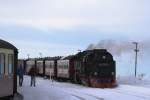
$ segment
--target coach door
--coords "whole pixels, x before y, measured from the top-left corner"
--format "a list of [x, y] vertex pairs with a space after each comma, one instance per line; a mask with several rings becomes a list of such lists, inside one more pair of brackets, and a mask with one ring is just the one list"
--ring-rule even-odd
[[0, 97], [5, 96], [12, 95], [13, 93], [13, 77], [14, 79], [13, 74], [13, 70], [14, 66], [13, 65], [14, 61], [13, 56], [13, 50], [6, 49], [2, 49], [1, 47], [0, 52]]

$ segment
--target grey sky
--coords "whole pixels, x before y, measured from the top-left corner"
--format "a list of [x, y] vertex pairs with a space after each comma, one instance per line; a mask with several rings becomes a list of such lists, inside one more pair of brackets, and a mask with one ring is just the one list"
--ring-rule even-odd
[[[31, 57], [38, 57], [40, 52], [42, 52], [43, 56], [50, 56], [76, 54], [78, 49], [85, 50], [88, 45], [92, 43], [95, 44], [102, 40], [107, 41], [111, 40], [123, 45], [122, 47], [129, 44], [133, 50], [134, 46], [131, 41], [137, 41], [143, 46], [140, 46], [141, 54], [143, 54], [140, 59], [140, 65], [145, 67], [149, 65], [148, 57], [150, 48], [149, 44], [150, 34], [150, 5], [150, 0], [0, 0], [0, 36], [1, 38], [10, 42], [17, 46], [19, 50], [19, 58], [26, 58], [29, 53]], [[134, 62], [134, 53], [133, 51], [129, 53], [126, 52], [122, 55], [116, 57], [117, 65], [123, 68], [119, 70], [125, 70], [125, 68], [121, 66], [126, 66], [131, 67]]]

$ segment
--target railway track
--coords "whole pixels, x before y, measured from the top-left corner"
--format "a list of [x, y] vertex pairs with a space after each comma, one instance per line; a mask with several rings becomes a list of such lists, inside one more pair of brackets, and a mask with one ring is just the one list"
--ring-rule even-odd
[[98, 100], [104, 100], [104, 98], [97, 97], [97, 96], [85, 93], [83, 94], [85, 94], [92, 97], [96, 98]]
[[[65, 92], [63, 88], [62, 91], [70, 95], [79, 99], [80, 100], [103, 100], [105, 99], [98, 96], [91, 94], [83, 92], [78, 89], [82, 88], [77, 86], [77, 88], [66, 88], [66, 90]], [[57, 89], [58, 87], [60, 90], [61, 87], [57, 85]], [[79, 84], [79, 86], [80, 86], [80, 85]]]
[[[91, 94], [88, 94], [88, 93], [80, 92], [80, 91], [74, 90], [72, 91], [72, 90], [69, 90], [69, 92], [67, 92], [69, 94], [81, 100], [104, 100], [105, 99]], [[65, 92], [66, 92], [66, 91]]]
[[[136, 93], [131, 91], [127, 91], [126, 89], [126, 91], [121, 89], [115, 89], [111, 90], [106, 90], [105, 92], [117, 93], [118, 94], [130, 96], [138, 98], [144, 100], [150, 100], [150, 95], [148, 95], [140, 93]], [[104, 98], [100, 98], [93, 94], [83, 93], [84, 94], [85, 94], [92, 97], [96, 98], [96, 100], [106, 100]]]
[[79, 99], [80, 100], [86, 100], [86, 99], [82, 97], [77, 95], [71, 94], [73, 96]]
[[[107, 89], [102, 90], [104, 89], [102, 89], [99, 93], [99, 94], [103, 92], [103, 91], [107, 93], [112, 93], [113, 96], [113, 93], [117, 93], [116, 96], [116, 97], [119, 96], [118, 94], [129, 96], [130, 99], [130, 96], [134, 98], [134, 97], [138, 99], [139, 98], [141, 100], [141, 99], [144, 100], [150, 100], [150, 96], [149, 93], [144, 92], [140, 91], [142, 92], [134, 90], [134, 87], [132, 91], [129, 86], [129, 90], [127, 87], [127, 89], [123, 88]], [[79, 99], [80, 100], [106, 100], [104, 99], [105, 97], [104, 95], [104, 98], [102, 98], [103, 96], [100, 97], [99, 95], [92, 93], [88, 93], [88, 91], [86, 92], [82, 91], [82, 89], [78, 88], [77, 90], [76, 88], [72, 89], [67, 88], [67, 91], [70, 91], [68, 92], [67, 93]], [[96, 90], [97, 92], [99, 91], [97, 90]], [[94, 90], [93, 88], [92, 90]], [[78, 90], [79, 89], [81, 90]]]
[[[104, 100], [104, 98], [102, 98], [89, 94], [87, 94], [83, 93], [79, 95], [77, 94], [70, 94], [73, 96], [81, 100]], [[81, 97], [81, 95], [82, 95], [82, 96]]]
[[[112, 91], [111, 89], [109, 90], [104, 91], [107, 92], [118, 93], [124, 95], [131, 96], [142, 99], [146, 100], [150, 100], [150, 95], [148, 94], [143, 93], [141, 92], [137, 92], [132, 90], [128, 90], [122, 89], [116, 88], [118, 89], [113, 89]], [[79, 92], [79, 93], [95, 98], [97, 100], [104, 100], [104, 98], [101, 98], [93, 94], [91, 94], [83, 92]], [[74, 92], [78, 92], [76, 89]]]
[[120, 94], [132, 96], [143, 99], [148, 100], [150, 100], [150, 96], [145, 94], [140, 93], [136, 93], [132, 91], [121, 89], [115, 89], [113, 90], [108, 90], [111, 92], [119, 93]]
[[137, 93], [136, 91], [136, 93], [132, 91], [128, 91], [123, 89], [115, 89], [117, 90], [112, 90], [115, 92], [127, 95], [133, 96], [144, 99], [149, 100], [150, 100], [150, 96], [142, 93]]

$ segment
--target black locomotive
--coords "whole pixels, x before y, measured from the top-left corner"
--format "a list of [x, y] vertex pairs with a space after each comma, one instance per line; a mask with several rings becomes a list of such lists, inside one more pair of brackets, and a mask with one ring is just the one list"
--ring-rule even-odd
[[81, 58], [79, 57], [81, 60], [78, 60], [80, 64], [80, 68], [82, 68], [77, 71], [79, 71], [79, 75], [78, 75], [80, 79], [77, 80], [81, 80], [81, 83], [92, 87], [114, 87], [116, 85], [116, 81], [114, 80], [116, 80], [115, 76], [116, 78], [115, 65], [115, 61], [113, 59], [112, 55], [104, 49], [97, 49], [93, 50], [90, 50], [82, 53], [85, 53], [83, 54], [84, 56], [80, 55], [82, 56]]

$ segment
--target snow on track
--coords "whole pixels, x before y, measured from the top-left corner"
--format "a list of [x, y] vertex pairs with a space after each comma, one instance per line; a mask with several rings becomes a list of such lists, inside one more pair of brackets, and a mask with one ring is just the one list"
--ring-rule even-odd
[[[138, 87], [138, 90], [137, 87], [134, 86], [122, 85], [121, 84], [120, 88], [116, 88], [116, 89], [112, 91], [115, 92], [116, 92], [128, 95], [135, 96], [140, 98], [144, 98], [145, 99], [150, 100], [150, 89], [145, 88], [141, 87]], [[126, 88], [125, 89], [125, 87], [126, 87]]]
[[87, 87], [80, 85], [68, 83], [62, 82], [57, 82], [55, 81], [53, 82], [49, 80], [46, 80], [42, 78], [37, 78], [37, 83], [36, 87], [30, 87], [30, 78], [27, 76], [25, 76], [23, 87], [21, 87], [17, 90], [24, 96], [24, 100], [119, 100], [150, 100], [150, 88], [146, 87], [142, 87], [130, 85], [120, 85], [116, 88], [112, 89], [106, 88], [108, 89], [93, 88]]

